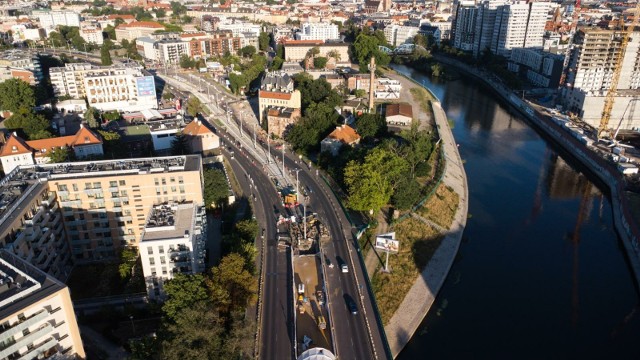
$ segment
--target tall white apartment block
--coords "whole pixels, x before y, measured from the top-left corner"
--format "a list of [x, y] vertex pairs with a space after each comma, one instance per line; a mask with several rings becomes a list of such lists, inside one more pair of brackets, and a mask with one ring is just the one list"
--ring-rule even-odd
[[162, 39], [164, 40], [157, 41], [154, 46], [157, 58], [158, 61], [163, 64], [178, 64], [182, 55], [186, 55], [190, 56], [190, 42], [183, 41], [178, 39]]
[[476, 29], [478, 17], [478, 12], [481, 11], [480, 7], [476, 5], [475, 1], [472, 0], [468, 1], [462, 1], [457, 3], [456, 14], [457, 14], [453, 22], [453, 46], [464, 51], [471, 51], [474, 49], [474, 45], [476, 41]]
[[54, 28], [59, 25], [80, 27], [80, 15], [77, 13], [69, 11], [41, 11], [35, 12], [34, 10], [34, 15], [37, 15], [40, 23], [42, 27], [46, 29], [50, 29]]
[[77, 98], [86, 97], [89, 105], [103, 111], [117, 110], [124, 111], [136, 111], [157, 108], [157, 100], [155, 90], [155, 83], [152, 76], [145, 76], [142, 71], [142, 67], [138, 65], [96, 66], [86, 63], [73, 63], [60, 67], [50, 68], [50, 74], [51, 82], [56, 95], [67, 95]]
[[307, 23], [302, 24], [300, 32], [296, 33], [296, 39], [299, 40], [336, 40], [340, 39], [338, 28], [338, 26], [334, 24], [318, 23]]
[[85, 354], [68, 288], [62, 283], [8, 252], [1, 249], [0, 254], [0, 359], [85, 359]]
[[255, 35], [255, 36], [259, 36], [261, 31], [261, 27], [259, 24], [255, 24], [248, 22], [244, 22], [233, 20], [231, 22], [221, 23], [218, 24], [218, 30], [230, 30], [234, 37], [238, 37], [244, 33], [251, 33]]
[[398, 46], [413, 41], [413, 38], [417, 35], [419, 31], [419, 27], [410, 26], [390, 25], [392, 26], [387, 26], [384, 30], [385, 37], [388, 43], [394, 46]]
[[139, 248], [147, 290], [150, 299], [163, 301], [165, 294], [163, 288], [164, 282], [171, 279], [178, 273], [193, 274], [204, 271], [206, 220], [204, 208], [193, 203], [167, 203], [157, 205], [152, 208], [146, 223]]

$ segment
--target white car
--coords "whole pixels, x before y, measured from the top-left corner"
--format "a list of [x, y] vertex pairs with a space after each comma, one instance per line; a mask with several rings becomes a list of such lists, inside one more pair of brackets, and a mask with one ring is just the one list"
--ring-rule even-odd
[[342, 273], [346, 273], [350, 272], [348, 270], [347, 264], [343, 264], [342, 263], [341, 268]]

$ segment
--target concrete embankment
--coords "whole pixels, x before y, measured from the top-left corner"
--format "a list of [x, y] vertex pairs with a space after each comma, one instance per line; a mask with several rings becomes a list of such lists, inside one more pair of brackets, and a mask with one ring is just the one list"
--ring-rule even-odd
[[625, 249], [631, 267], [635, 276], [636, 283], [640, 288], [640, 248], [638, 242], [640, 238], [640, 230], [637, 223], [632, 214], [630, 201], [625, 192], [625, 182], [624, 177], [613, 164], [599, 156], [593, 151], [570, 135], [560, 126], [539, 113], [525, 101], [520, 99], [508, 88], [492, 79], [489, 74], [453, 59], [442, 56], [434, 56], [438, 61], [454, 67], [459, 70], [480, 80], [491, 88], [501, 97], [517, 110], [532, 124], [551, 138], [609, 187], [613, 212], [614, 225]]
[[451, 226], [444, 234], [445, 236], [440, 246], [413, 285], [385, 328], [387, 339], [394, 359], [408, 342], [415, 332], [432, 305], [449, 272], [458, 251], [467, 219], [468, 209], [468, 191], [466, 174], [459, 153], [458, 148], [448, 123], [447, 117], [439, 101], [433, 101], [432, 106], [436, 125], [437, 125], [444, 152], [446, 166], [443, 179], [443, 183], [453, 189], [459, 196], [459, 204]]

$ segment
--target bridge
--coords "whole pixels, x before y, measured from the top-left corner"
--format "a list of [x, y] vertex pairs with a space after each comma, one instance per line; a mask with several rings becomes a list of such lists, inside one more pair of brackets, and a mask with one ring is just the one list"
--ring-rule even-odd
[[385, 46], [378, 46], [378, 49], [383, 52], [389, 55], [408, 55], [413, 53], [416, 49], [421, 50], [427, 51], [423, 46], [407, 43], [408, 44], [403, 44], [395, 48], [396, 49], [391, 49]]

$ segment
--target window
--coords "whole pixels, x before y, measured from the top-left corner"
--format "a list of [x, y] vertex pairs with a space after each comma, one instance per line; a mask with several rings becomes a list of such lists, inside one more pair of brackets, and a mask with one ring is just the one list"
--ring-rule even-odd
[[[148, 255], [153, 255], [153, 247], [149, 246], [148, 248], [147, 246]], [[128, 231], [132, 231], [131, 229]]]
[[72, 183], [73, 191], [78, 191], [78, 187], [76, 183], [74, 183], [73, 185]]
[[101, 182], [94, 182], [93, 184], [93, 188], [98, 189], [102, 188], [101, 187]]
[[164, 248], [163, 246], [159, 246], [159, 252], [160, 254], [164, 254]]
[[59, 185], [57, 186], [58, 190], [59, 191], [68, 191], [67, 185]]
[[166, 185], [166, 178], [162, 178], [161, 181], [162, 179], [162, 185]]
[[113, 187], [117, 187], [117, 181], [110, 181], [110, 185], [108, 186]]
[[126, 185], [126, 184], [125, 180], [119, 180], [119, 185], [122, 186]]
[[151, 265], [155, 265], [155, 258], [151, 257], [153, 258], [149, 258], [149, 264]]

